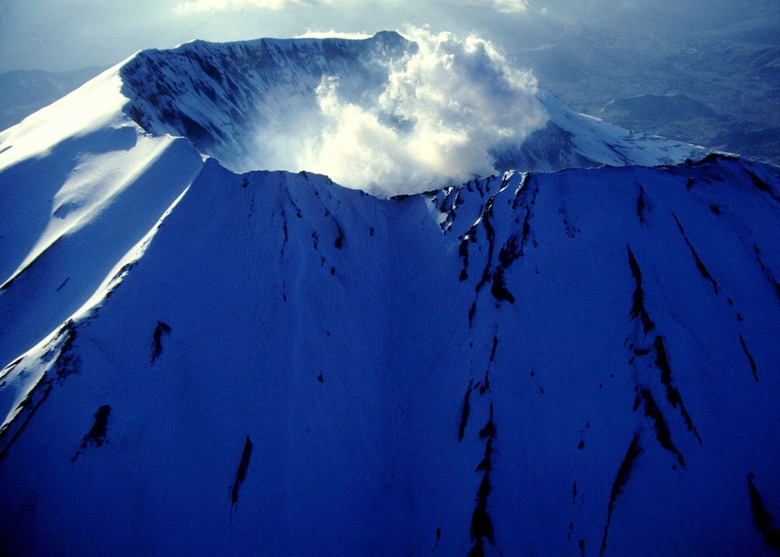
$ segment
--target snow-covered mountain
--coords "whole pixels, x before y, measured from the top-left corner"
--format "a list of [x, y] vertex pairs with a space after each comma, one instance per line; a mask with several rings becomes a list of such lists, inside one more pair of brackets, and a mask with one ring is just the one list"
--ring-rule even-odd
[[[346, 188], [311, 170], [274, 171], [268, 130], [290, 132], [278, 142], [292, 149], [303, 135], [285, 127], [296, 120], [320, 140], [332, 124], [322, 117], [323, 83], [338, 82], [338, 101], [349, 114], [368, 115], [403, 139], [424, 121], [403, 119], [407, 97], [389, 95], [426, 45], [385, 32], [367, 40], [269, 40], [223, 45], [194, 42], [173, 51], [142, 52], [0, 135], [0, 316], [0, 360], [8, 364], [0, 373], [0, 548], [10, 555], [346, 555], [550, 555], [771, 554], [780, 550], [775, 518], [780, 512], [778, 426], [780, 294], [780, 182], [773, 168], [718, 154], [693, 162], [697, 148], [629, 132], [573, 113], [533, 87], [505, 92], [532, 115], [519, 134], [490, 138], [467, 126], [475, 145], [493, 154], [496, 174], [452, 185], [408, 181], [395, 197]], [[247, 160], [269, 170], [236, 173]]]

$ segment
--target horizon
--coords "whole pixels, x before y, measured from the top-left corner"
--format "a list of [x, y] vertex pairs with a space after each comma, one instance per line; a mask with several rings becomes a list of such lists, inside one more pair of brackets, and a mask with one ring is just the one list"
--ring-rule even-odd
[[382, 30], [401, 31], [407, 26], [425, 27], [434, 33], [448, 31], [460, 36], [475, 35], [488, 39], [507, 52], [542, 46], [552, 40], [563, 40], [571, 31], [601, 34], [605, 32], [625, 36], [635, 33], [672, 39], [725, 27], [737, 28], [740, 23], [754, 18], [768, 28], [780, 25], [780, 8], [765, 0], [738, 2], [722, 1], [715, 5], [698, 0], [680, 7], [671, 2], [625, 1], [616, 5], [605, 0], [591, 0], [574, 7], [561, 1], [503, 0], [449, 0], [445, 2], [413, 3], [403, 0], [359, 4], [351, 0], [179, 0], [161, 3], [144, 2], [110, 6], [90, 0], [71, 1], [55, 5], [38, 1], [0, 6], [0, 71], [40, 69], [55, 72], [73, 70], [93, 66], [112, 66], [140, 50], [152, 48], [167, 49], [197, 39], [220, 42], [266, 38], [295, 38], [311, 33], [372, 34]]

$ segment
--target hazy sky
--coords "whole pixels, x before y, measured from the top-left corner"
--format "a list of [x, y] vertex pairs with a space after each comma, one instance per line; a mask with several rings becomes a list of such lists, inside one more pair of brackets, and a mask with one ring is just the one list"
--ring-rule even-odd
[[117, 63], [138, 50], [148, 48], [168, 48], [195, 38], [217, 41], [297, 36], [306, 32], [332, 30], [370, 33], [384, 29], [402, 30], [404, 24], [429, 25], [434, 32], [445, 30], [461, 34], [475, 33], [505, 47], [514, 40], [531, 40], [528, 35], [539, 28], [539, 22], [584, 22], [589, 25], [614, 23], [623, 32], [633, 21], [639, 29], [653, 23], [685, 29], [703, 25], [717, 25], [751, 13], [756, 6], [771, 10], [777, 0], [565, 0], [390, 0], [382, 2], [359, 0], [168, 0], [0, 0], [0, 71], [12, 69], [33, 69], [64, 70], [93, 65], [107, 65]]

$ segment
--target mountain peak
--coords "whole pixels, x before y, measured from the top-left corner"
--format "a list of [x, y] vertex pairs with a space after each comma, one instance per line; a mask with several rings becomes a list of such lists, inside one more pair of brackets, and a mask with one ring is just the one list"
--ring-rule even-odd
[[213, 156], [235, 171], [269, 168], [304, 169], [330, 175], [336, 182], [384, 196], [424, 191], [473, 176], [487, 175], [513, 168], [548, 171], [574, 166], [678, 163], [702, 151], [694, 146], [629, 132], [574, 113], [540, 91], [532, 74], [512, 68], [504, 57], [486, 42], [465, 41], [416, 29], [408, 40], [394, 31], [382, 31], [367, 39], [270, 39], [222, 44], [194, 42], [170, 51], [144, 52], [121, 68], [125, 95], [131, 100], [126, 113], [148, 132], [188, 137], [202, 153]]

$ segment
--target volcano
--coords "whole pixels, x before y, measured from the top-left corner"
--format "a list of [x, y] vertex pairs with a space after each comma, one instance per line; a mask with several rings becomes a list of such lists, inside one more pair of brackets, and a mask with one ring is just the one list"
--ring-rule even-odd
[[[385, 31], [367, 39], [274, 39], [222, 44], [195, 41], [169, 51], [142, 51], [0, 135], [0, 358], [5, 366], [0, 373], [0, 548], [8, 555], [554, 555], [773, 554], [780, 553], [777, 425], [780, 388], [780, 179], [774, 166], [626, 130], [573, 112], [537, 87], [531, 74], [510, 70], [488, 43], [443, 36], [416, 41]], [[444, 60], [453, 79], [487, 77], [450, 99], [432, 86]]]

